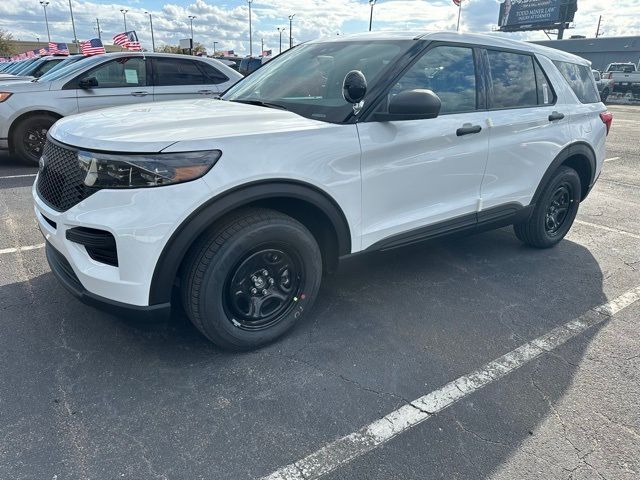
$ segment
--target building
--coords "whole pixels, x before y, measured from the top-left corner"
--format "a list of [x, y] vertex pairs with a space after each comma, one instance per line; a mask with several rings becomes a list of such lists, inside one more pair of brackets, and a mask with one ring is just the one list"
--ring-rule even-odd
[[[38, 41], [12, 40], [9, 40], [8, 43], [12, 52], [12, 55], [34, 50], [48, 47], [48, 42]], [[106, 52], [116, 52], [125, 51], [120, 46], [114, 45], [108, 45], [105, 43], [105, 48]], [[73, 43], [73, 42], [67, 42], [71, 54], [78, 53]]]
[[603, 71], [609, 63], [620, 62], [631, 62], [637, 65], [640, 61], [640, 36], [625, 36], [623, 37], [576, 38], [557, 40], [536, 41], [532, 42], [538, 44], [565, 51], [582, 57], [592, 62], [592, 68]]

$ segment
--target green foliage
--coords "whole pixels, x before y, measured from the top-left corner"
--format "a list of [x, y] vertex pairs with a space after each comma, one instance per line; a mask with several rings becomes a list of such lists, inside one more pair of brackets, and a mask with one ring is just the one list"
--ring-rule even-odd
[[9, 56], [15, 53], [11, 45], [11, 41], [13, 38], [12, 34], [6, 31], [7, 30], [0, 29], [0, 56]]

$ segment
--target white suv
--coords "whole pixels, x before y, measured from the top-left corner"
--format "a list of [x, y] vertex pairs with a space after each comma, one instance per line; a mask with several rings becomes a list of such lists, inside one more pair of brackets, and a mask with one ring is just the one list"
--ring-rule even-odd
[[26, 162], [37, 166], [46, 138], [47, 130], [61, 117], [77, 113], [111, 106], [218, 95], [242, 78], [240, 74], [222, 63], [212, 59], [169, 54], [121, 52], [94, 56], [77, 61], [32, 81], [14, 81], [0, 85], [0, 148], [8, 148]]
[[229, 90], [221, 100], [204, 99], [119, 107], [62, 119], [51, 128], [33, 193], [37, 218], [47, 242], [47, 254], [52, 270], [71, 291], [85, 301], [134, 312], [168, 312], [178, 290], [188, 316], [202, 333], [223, 348], [242, 349], [254, 347], [279, 337], [307, 313], [316, 297], [323, 272], [334, 269], [340, 257], [359, 252], [390, 248], [454, 232], [472, 232], [514, 224], [516, 235], [525, 243], [543, 249], [563, 239], [602, 168], [611, 116], [599, 99], [588, 62], [565, 52], [490, 36], [445, 33], [417, 35], [383, 33], [308, 42], [276, 58]]

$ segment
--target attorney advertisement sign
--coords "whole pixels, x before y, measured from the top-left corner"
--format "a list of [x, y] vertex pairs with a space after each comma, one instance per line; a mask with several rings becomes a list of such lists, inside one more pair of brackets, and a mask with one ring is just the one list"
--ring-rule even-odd
[[500, 6], [498, 25], [501, 31], [508, 31], [544, 28], [572, 21], [576, 8], [577, 0], [505, 0]]

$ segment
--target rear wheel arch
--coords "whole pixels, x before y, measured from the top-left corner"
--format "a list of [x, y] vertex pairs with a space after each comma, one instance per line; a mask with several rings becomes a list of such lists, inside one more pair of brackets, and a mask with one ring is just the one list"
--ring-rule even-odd
[[588, 143], [584, 142], [576, 142], [563, 149], [555, 158], [545, 172], [536, 190], [532, 199], [531, 204], [535, 204], [539, 199], [545, 187], [558, 169], [563, 165], [572, 168], [578, 173], [581, 183], [581, 201], [586, 198], [595, 179], [594, 177], [596, 170], [596, 156], [594, 151]]
[[173, 288], [184, 261], [193, 245], [217, 222], [233, 212], [245, 208], [258, 207], [272, 209], [288, 215], [297, 220], [310, 230], [321, 248], [323, 260], [323, 268], [328, 271], [334, 270], [339, 257], [351, 253], [351, 235], [349, 225], [343, 212], [335, 200], [325, 192], [311, 185], [302, 182], [287, 180], [273, 180], [243, 185], [215, 197], [204, 204], [194, 212], [178, 227], [164, 247], [153, 273], [149, 296], [149, 305], [170, 302]]

